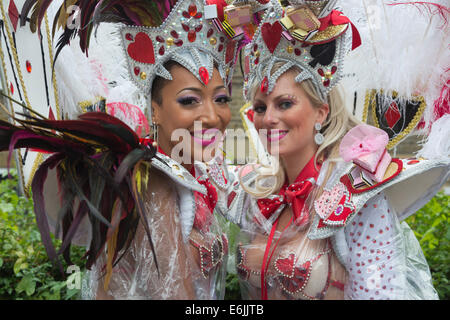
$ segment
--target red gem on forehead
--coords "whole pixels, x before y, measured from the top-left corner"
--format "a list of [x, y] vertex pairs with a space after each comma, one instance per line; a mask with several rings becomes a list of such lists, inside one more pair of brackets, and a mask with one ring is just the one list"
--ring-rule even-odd
[[188, 33], [188, 41], [190, 42], [194, 42], [196, 39], [196, 34], [195, 30], [190, 30]]
[[213, 29], [209, 29], [207, 33], [207, 38], [211, 37], [214, 31]]
[[267, 93], [269, 84], [268, 81], [267, 75], [263, 80], [261, 84], [261, 88], [260, 88], [262, 93]]
[[200, 67], [199, 70], [199, 75], [202, 81], [205, 85], [207, 85], [209, 81], [209, 74], [208, 70], [204, 67]]

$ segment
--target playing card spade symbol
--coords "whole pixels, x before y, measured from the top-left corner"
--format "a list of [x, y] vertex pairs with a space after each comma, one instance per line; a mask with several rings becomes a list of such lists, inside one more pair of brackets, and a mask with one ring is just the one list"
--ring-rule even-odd
[[333, 60], [336, 54], [336, 40], [327, 43], [315, 45], [311, 47], [310, 51], [310, 55], [311, 55], [313, 59], [309, 63], [310, 66], [314, 68], [316, 67], [318, 63], [322, 65], [323, 66], [327, 66], [332, 63]]

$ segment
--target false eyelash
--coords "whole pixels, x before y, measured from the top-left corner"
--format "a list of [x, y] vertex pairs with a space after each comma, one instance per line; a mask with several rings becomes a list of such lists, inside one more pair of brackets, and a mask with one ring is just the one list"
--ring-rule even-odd
[[194, 103], [199, 103], [199, 100], [195, 97], [182, 97], [177, 99], [177, 102], [182, 105], [190, 105]]

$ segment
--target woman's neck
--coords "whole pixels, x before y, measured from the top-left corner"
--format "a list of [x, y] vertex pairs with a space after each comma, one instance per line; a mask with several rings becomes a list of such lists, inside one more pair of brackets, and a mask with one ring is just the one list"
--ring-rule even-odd
[[306, 148], [300, 152], [283, 156], [280, 156], [283, 164], [286, 175], [287, 175], [288, 183], [291, 184], [294, 182], [300, 173], [307, 164], [316, 153], [318, 148], [315, 146], [313, 147]]

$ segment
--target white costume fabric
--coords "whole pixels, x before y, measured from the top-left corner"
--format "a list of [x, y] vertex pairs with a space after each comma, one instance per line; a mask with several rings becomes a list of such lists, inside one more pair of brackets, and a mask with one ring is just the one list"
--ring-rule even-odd
[[[402, 160], [403, 169], [394, 179], [366, 192], [352, 195], [354, 210], [341, 225], [318, 227], [323, 220], [315, 213], [310, 198], [304, 206], [310, 209], [310, 223], [305, 230], [292, 225], [282, 232], [275, 232], [273, 243], [279, 241], [266, 275], [269, 299], [439, 299], [433, 287], [429, 268], [418, 242], [409, 226], [402, 221], [424, 205], [436, 193], [449, 177], [450, 159], [439, 160]], [[236, 259], [236, 263], [244, 299], [261, 299], [261, 265], [264, 251], [272, 224], [282, 210], [279, 210], [267, 220], [261, 213], [255, 199], [243, 191], [236, 182], [240, 168], [229, 170], [228, 190], [220, 196], [218, 207], [226, 217], [241, 227], [241, 236]], [[321, 186], [328, 190], [340, 183], [340, 178], [349, 170], [352, 165], [343, 161], [337, 162], [332, 174], [323, 187], [323, 180], [329, 162], [325, 161], [318, 177], [316, 188]], [[256, 175], [251, 171], [243, 175], [243, 182], [251, 184]]]

